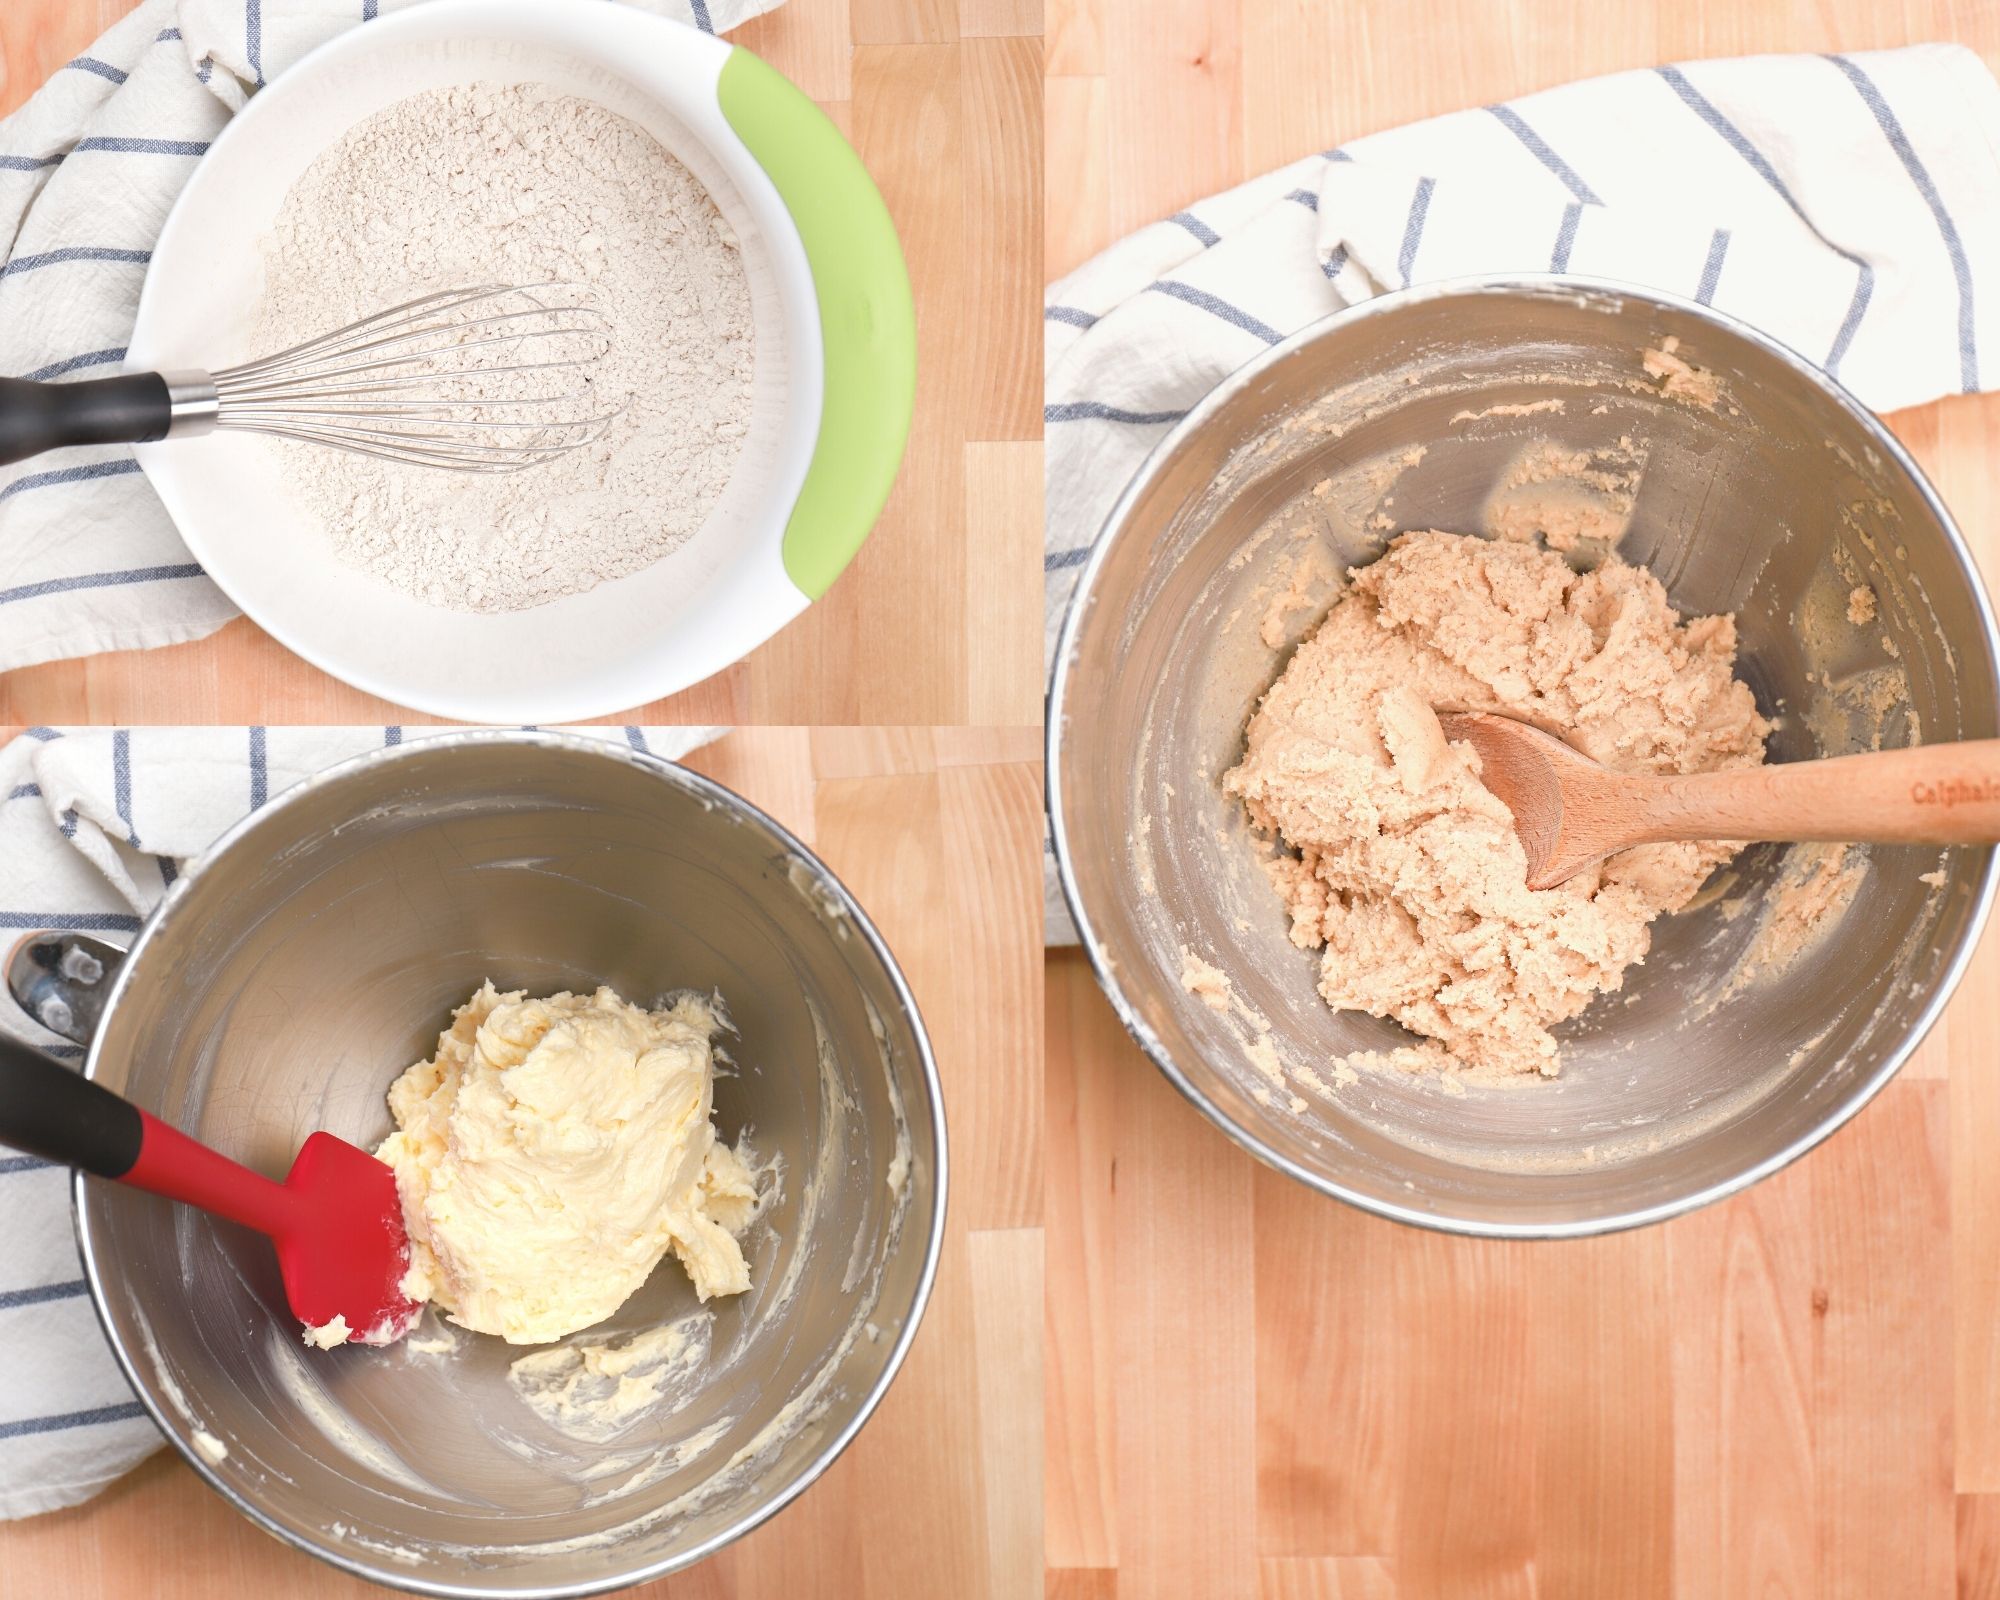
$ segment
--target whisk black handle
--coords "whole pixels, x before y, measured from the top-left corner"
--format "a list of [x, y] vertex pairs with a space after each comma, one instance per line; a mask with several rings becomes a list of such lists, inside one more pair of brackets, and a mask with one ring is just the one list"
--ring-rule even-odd
[[140, 373], [73, 382], [44, 382], [0, 377], [0, 466], [60, 447], [91, 444], [142, 442], [165, 437], [173, 414], [168, 385], [161, 373]]

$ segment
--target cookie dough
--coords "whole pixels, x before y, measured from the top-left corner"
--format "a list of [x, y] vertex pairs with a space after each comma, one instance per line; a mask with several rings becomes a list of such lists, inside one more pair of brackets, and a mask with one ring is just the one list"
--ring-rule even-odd
[[308, 1326], [303, 1334], [304, 1341], [307, 1345], [323, 1350], [330, 1350], [348, 1342], [352, 1336], [352, 1332], [343, 1314], [338, 1314], [329, 1322], [322, 1325]]
[[1583, 576], [1544, 548], [1433, 531], [1401, 535], [1378, 561], [1350, 573], [1350, 586], [1261, 701], [1248, 726], [1246, 756], [1223, 780], [1257, 825], [1286, 847], [1268, 865], [1301, 947], [1324, 949], [1319, 988], [1330, 1005], [1393, 1019], [1440, 1045], [1464, 1068], [1555, 1075], [1560, 1061], [1549, 1027], [1579, 1012], [1647, 954], [1652, 920], [1685, 904], [1738, 845], [1671, 843], [1629, 849], [1545, 892], [1526, 888], [1524, 855], [1506, 808], [1478, 782], [1476, 754], [1444, 740], [1437, 709], [1505, 712], [1551, 730], [1615, 770], [1687, 773], [1759, 764], [1769, 726], [1734, 673], [1735, 627], [1730, 615], [1679, 620], [1656, 578], [1613, 557]]
[[1679, 341], [1677, 336], [1667, 336], [1657, 349], [1648, 349], [1642, 355], [1642, 365], [1648, 375], [1660, 381], [1662, 393], [1712, 410], [1719, 398], [1720, 388], [1717, 377], [1710, 371], [1694, 366], [1678, 355]]
[[432, 1058], [408, 1068], [388, 1091], [397, 1129], [376, 1152], [396, 1173], [411, 1242], [412, 1266], [403, 1286], [413, 1299], [435, 1301], [457, 1324], [520, 1344], [544, 1343], [605, 1320], [636, 1290], [671, 1249], [704, 1299], [747, 1290], [750, 1274], [737, 1238], [755, 1213], [755, 1185], [746, 1161], [719, 1140], [711, 1123], [712, 1041], [721, 1026], [711, 1005], [691, 995], [650, 1013], [602, 987], [594, 995], [499, 993], [489, 981], [458, 1010]]
[[1228, 1011], [1233, 988], [1227, 975], [1215, 966], [1203, 960], [1191, 951], [1183, 948], [1182, 986], [1214, 1011]]

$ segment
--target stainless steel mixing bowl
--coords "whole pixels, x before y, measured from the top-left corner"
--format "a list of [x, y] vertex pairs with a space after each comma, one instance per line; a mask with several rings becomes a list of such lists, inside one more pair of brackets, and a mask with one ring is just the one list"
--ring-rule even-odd
[[[1203, 1005], [1180, 984], [1183, 948], [1220, 964], [1285, 1061], [1311, 1064], [1410, 1041], [1392, 1022], [1328, 1009], [1314, 989], [1320, 953], [1298, 949], [1219, 777], [1239, 759], [1246, 716], [1286, 659], [1258, 630], [1298, 541], [1258, 530], [1314, 488], [1349, 514], [1329, 553], [1344, 566], [1370, 560], [1393, 529], [1480, 530], [1489, 497], [1538, 439], [1644, 464], [1621, 554], [1658, 574], [1682, 613], [1736, 612], [1742, 674], [1779, 725], [1771, 759], [1995, 735], [2000, 641], [1970, 557], [1939, 500], [1881, 423], [1815, 368], [1771, 340], [1697, 305], [1617, 285], [1534, 279], [1448, 284], [1387, 296], [1312, 326], [1236, 373], [1172, 430], [1116, 505], [1082, 575], [1058, 648], [1048, 733], [1051, 822], [1064, 890], [1101, 984], [1138, 1042], [1170, 1080], [1239, 1144], [1304, 1183], [1389, 1217], [1468, 1233], [1535, 1236], [1591, 1233], [1663, 1218], [1741, 1188], [1810, 1148], [1855, 1113], [1906, 1059], [1940, 1011], [1969, 956], [1993, 895], [1993, 851], [1950, 850], [1938, 890], [1919, 879], [1941, 865], [1937, 849], [1878, 847], [1856, 900], [1832, 934], [1783, 972], [1727, 993], [1786, 850], [1762, 845], [1739, 857], [1729, 892], [1655, 925], [1652, 953], [1623, 989], [1564, 1026], [1561, 1078], [1448, 1095], [1437, 1078], [1376, 1071], [1293, 1112], [1246, 1059], [1257, 1023]], [[1640, 360], [1669, 337], [1723, 389], [1714, 409], [1664, 395]], [[1881, 626], [1855, 629], [1840, 617], [1855, 573], [1878, 591]]]
[[[337, 768], [276, 798], [228, 835], [175, 886], [129, 950], [88, 1058], [89, 1074], [239, 1160], [275, 1174], [318, 1127], [371, 1147], [390, 1129], [383, 1093], [483, 979], [540, 993], [608, 984], [635, 1001], [683, 988], [720, 991], [738, 1031], [714, 1096], [721, 1133], [782, 1162], [781, 1197], [746, 1238], [754, 1288], [711, 1304], [707, 1355], [678, 1403], [648, 1411], [610, 1442], [585, 1442], [549, 1426], [510, 1389], [506, 1369], [524, 1350], [461, 1331], [455, 1351], [303, 1347], [266, 1240], [144, 1194], [79, 1176], [75, 1210], [90, 1286], [116, 1354], [147, 1407], [199, 1472], [254, 1520], [284, 1539], [372, 1580], [439, 1595], [582, 1594], [625, 1585], [689, 1564], [748, 1530], [801, 1492], [845, 1446], [878, 1402], [913, 1337], [935, 1270], [945, 1204], [944, 1132], [935, 1066], [914, 1002], [889, 952], [854, 900], [797, 840], [728, 791], [689, 771], [592, 740], [546, 733], [467, 733], [420, 740]], [[697, 1311], [691, 1284], [670, 1261], [607, 1323], [567, 1341], [596, 1343]], [[219, 1464], [190, 1447], [197, 1428], [228, 1446]]]

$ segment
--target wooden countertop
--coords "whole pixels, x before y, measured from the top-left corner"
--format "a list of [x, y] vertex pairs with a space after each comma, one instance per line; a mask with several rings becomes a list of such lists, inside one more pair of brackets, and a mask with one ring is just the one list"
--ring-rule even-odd
[[[854, 563], [823, 600], [740, 664], [670, 699], [607, 719], [626, 722], [1028, 724], [1040, 718], [1040, 142], [1040, 18], [1037, 0], [794, 0], [731, 35], [790, 76], [822, 105], [856, 145], [883, 191], [902, 236], [917, 300], [920, 350], [917, 415], [900, 479], [882, 519]], [[0, 722], [410, 722], [427, 720], [351, 689], [308, 665], [241, 618], [194, 644], [52, 663], [0, 676]], [[134, 4], [134, 0], [0, 0], [0, 115], [6, 114]]]
[[[1039, 1583], [1041, 1211], [1041, 1078], [1034, 1044], [1040, 1007], [1039, 910], [1040, 772], [1035, 731], [777, 728], [733, 733], [688, 762], [744, 795], [808, 841], [855, 893], [898, 956], [932, 1034], [946, 1093], [952, 1169], [947, 1242], [929, 1309], [908, 1358], [877, 1413], [823, 1479], [763, 1529], [685, 1573], [627, 1593], [659, 1597], [951, 1596], [953, 1600], [1019, 1600]], [[177, 1456], [164, 1451], [83, 1507], [0, 1525], [0, 1598], [147, 1596], [151, 1600], [254, 1600], [383, 1594], [267, 1537], [202, 1484]]]
[[[2000, 939], [1990, 931], [1949, 1012], [1899, 1079], [1828, 1145], [1741, 1198], [1664, 1226], [1582, 1244], [1493, 1244], [1434, 1236], [1364, 1217], [1261, 1168], [1200, 1119], [1130, 1045], [1074, 953], [1048, 964], [1048, 1594], [1051, 1600], [1258, 1595], [1271, 1600], [1430, 1600], [1434, 1597], [2000, 1596]], [[1957, 0], [1897, 8], [1859, 0], [1613, 0], [1597, 5], [1439, 0], [1049, 0], [1047, 271], [1056, 276], [1127, 230], [1299, 154], [1428, 114], [1503, 99], [1583, 75], [1701, 55], [1861, 49], [1939, 38], [1964, 40], [2000, 64], [2000, 8]], [[1952, 399], [1889, 419], [1953, 507], [1991, 582], [2000, 574], [2000, 397]]]

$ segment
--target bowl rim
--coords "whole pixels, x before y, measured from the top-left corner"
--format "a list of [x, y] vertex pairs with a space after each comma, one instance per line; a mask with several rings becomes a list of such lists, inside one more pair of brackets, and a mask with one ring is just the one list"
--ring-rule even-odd
[[1861, 1111], [1913, 1054], [1950, 1001], [1979, 943], [2000, 883], [2000, 848], [1992, 848], [1977, 883], [1973, 911], [1921, 1012], [1846, 1102], [1810, 1130], [1735, 1174], [1668, 1201], [1577, 1221], [1525, 1223], [1485, 1220], [1412, 1207], [1361, 1192], [1296, 1162], [1230, 1116], [1177, 1062], [1140, 1016], [1100, 940], [1078, 886], [1063, 810], [1064, 723], [1071, 664], [1102, 568], [1140, 499], [1169, 459], [1264, 372], [1340, 328], [1425, 302], [1477, 295], [1643, 302], [1748, 341], [1823, 393], [1909, 479], [1944, 533], [1946, 547], [1968, 586], [1987, 646], [1992, 690], [2000, 699], [2000, 632], [1990, 598], [1955, 520], [1914, 458], [1881, 420], [1832, 376], [1783, 343], [1741, 319], [1670, 292], [1617, 280], [1557, 273], [1508, 273], [1454, 277], [1392, 291], [1316, 319], [1221, 379], [1158, 441], [1109, 510], [1081, 568], [1057, 638], [1045, 730], [1045, 779], [1051, 847], [1064, 900], [1097, 981], [1129, 1035], [1165, 1078], [1209, 1121], [1251, 1156], [1313, 1190], [1386, 1219], [1442, 1233], [1501, 1239], [1584, 1238], [1668, 1220], [1742, 1191], [1814, 1149]]
[[[112, 1016], [145, 948], [169, 931], [195, 880], [298, 798], [360, 772], [441, 751], [514, 745], [551, 750], [632, 766], [768, 831], [793, 855], [812, 866], [887, 977], [914, 1036], [934, 1147], [935, 1190], [916, 1289], [882, 1369], [845, 1422], [824, 1438], [806, 1465], [771, 1495], [691, 1550], [662, 1560], [608, 1571], [598, 1578], [544, 1587], [499, 1586], [432, 1580], [379, 1556], [361, 1555], [329, 1538], [320, 1543], [277, 1522], [225, 1477], [193, 1445], [194, 1424], [170, 1409], [112, 1324], [106, 1283], [114, 1268], [101, 1254], [91, 1228], [86, 1174], [79, 1168], [71, 1176], [72, 1221], [94, 1312], [118, 1365], [151, 1419], [197, 1474], [243, 1515], [288, 1545], [370, 1582], [446, 1600], [569, 1600], [647, 1582], [701, 1562], [779, 1513], [823, 1475], [869, 1420], [903, 1365], [930, 1301], [944, 1242], [949, 1185], [949, 1167], [942, 1085], [930, 1036], [907, 980], [884, 938], [849, 889], [817, 854], [768, 813], [714, 780], [666, 757], [585, 735], [547, 730], [465, 730], [424, 736], [342, 760], [279, 792], [220, 835], [179, 876], [134, 936], [105, 999], [104, 1018]], [[102, 1024], [81, 1068], [85, 1078], [97, 1078]]]

